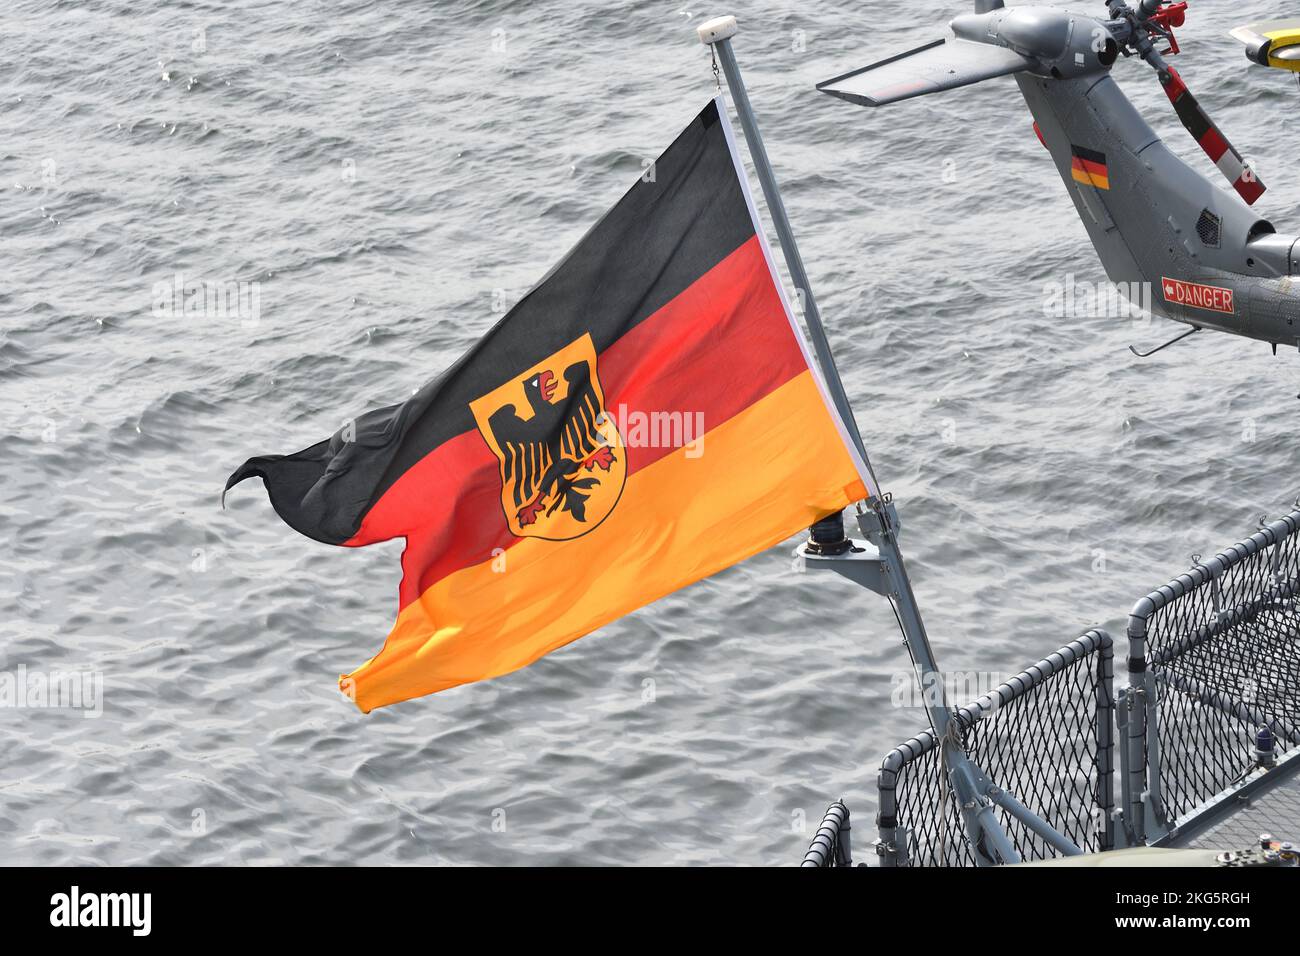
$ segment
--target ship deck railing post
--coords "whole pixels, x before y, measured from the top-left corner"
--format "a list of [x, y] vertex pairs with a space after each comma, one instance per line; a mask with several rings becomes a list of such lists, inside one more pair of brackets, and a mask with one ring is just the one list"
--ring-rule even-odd
[[1160, 691], [1152, 673], [1149, 668], [1143, 676], [1145, 712], [1146, 756], [1145, 764], [1146, 788], [1143, 801], [1145, 810], [1144, 835], [1148, 841], [1162, 837], [1167, 830], [1161, 791], [1161, 763], [1158, 708]]
[[1115, 703], [1113, 685], [1113, 643], [1108, 640], [1107, 645], [1098, 656], [1098, 676], [1095, 707], [1095, 737], [1097, 760], [1098, 845], [1102, 851], [1114, 849], [1115, 833], [1114, 783], [1114, 745]]
[[[879, 553], [879, 576], [872, 586], [892, 600], [918, 677], [933, 731], [941, 743], [952, 789], [960, 804], [962, 817], [977, 858], [981, 864], [1020, 862], [1019, 854], [1001, 826], [989, 794], [994, 784], [972, 763], [961, 744], [938, 667], [898, 544], [898, 519], [891, 500], [872, 493], [858, 515], [858, 524]], [[831, 350], [821, 317], [729, 38], [739, 32], [735, 17], [725, 16], [708, 21], [696, 29], [702, 43], [711, 47], [725, 77], [790, 275], [803, 306], [804, 320], [830, 397], [869, 473], [872, 468]], [[982, 857], [978, 849], [982, 845], [993, 851], [993, 859]], [[1051, 837], [1060, 837], [1055, 831], [1038, 821]]]
[[876, 851], [880, 867], [892, 868], [906, 865], [907, 834], [897, 826], [897, 795], [898, 765], [890, 756], [879, 772], [877, 787], [879, 802], [876, 819], [877, 831]]
[[1118, 743], [1120, 796], [1117, 810], [1124, 846], [1129, 847], [1140, 845], [1132, 819], [1131, 809], [1133, 802], [1131, 796], [1133, 778], [1130, 773], [1129, 723], [1132, 704], [1130, 689], [1126, 687], [1120, 690], [1116, 696], [1115, 726]]
[[1147, 651], [1148, 617], [1143, 600], [1130, 618], [1127, 629], [1129, 686], [1124, 699], [1127, 725], [1124, 742], [1126, 763], [1123, 787], [1125, 824], [1135, 845], [1147, 844], [1163, 835], [1165, 825], [1161, 794], [1161, 770], [1157, 684], [1150, 669]]

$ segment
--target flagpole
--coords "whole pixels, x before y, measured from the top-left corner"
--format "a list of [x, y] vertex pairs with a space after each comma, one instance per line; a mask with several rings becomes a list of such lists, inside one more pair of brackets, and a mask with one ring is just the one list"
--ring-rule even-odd
[[[952, 715], [941, 676], [898, 544], [898, 518], [891, 501], [874, 496], [867, 501], [871, 512], [858, 514], [859, 527], [879, 552], [878, 580], [866, 585], [891, 599], [920, 682], [920, 687], [934, 733], [941, 748], [971, 845], [978, 846], [982, 834], [999, 862], [1019, 862], [1019, 855], [999, 825], [987, 795], [990, 784], [978, 767], [973, 766], [954, 736]], [[802, 297], [807, 329], [833, 402], [870, 474], [874, 474], [822, 323], [821, 317], [730, 41], [739, 28], [733, 15], [711, 19], [696, 29], [701, 42], [711, 48], [724, 73], [796, 292]]]
[[854, 415], [834, 360], [802, 259], [792, 232], [781, 195], [729, 39], [739, 31], [734, 17], [721, 17], [704, 24], [697, 29], [702, 42], [713, 47], [721, 64], [736, 107], [768, 208], [797, 294], [801, 297], [812, 343], [833, 401], [864, 461], [866, 453]]
[[[832, 399], [859, 453], [870, 470], [870, 461], [834, 359], [812, 290], [730, 41], [739, 30], [735, 18], [728, 16], [711, 20], [697, 28], [701, 41], [712, 46], [725, 74], [777, 235], [791, 276], [804, 301], [804, 313], [810, 336]], [[886, 502], [875, 500], [873, 504], [881, 518], [882, 532], [879, 536], [882, 557], [888, 557], [900, 585], [895, 596], [906, 635], [923, 675], [938, 674], [938, 669], [897, 544], [898, 525], [896, 515]], [[935, 732], [942, 734], [947, 730], [948, 705], [944, 698], [935, 722]]]

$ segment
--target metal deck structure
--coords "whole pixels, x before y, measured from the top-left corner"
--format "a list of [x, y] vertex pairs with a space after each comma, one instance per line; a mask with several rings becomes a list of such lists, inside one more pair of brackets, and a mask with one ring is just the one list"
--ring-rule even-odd
[[[1125, 848], [1237, 851], [1253, 847], [1256, 860], [1296, 861], [1297, 855], [1284, 841], [1300, 837], [1300, 513], [1298, 509], [1203, 562], [1137, 601], [1127, 626], [1126, 685], [1114, 693], [1112, 639], [1094, 630], [1018, 675], [991, 694], [953, 712], [961, 748], [992, 778], [995, 790], [1010, 793], [1070, 844], [1088, 853]], [[876, 855], [883, 866], [986, 865], [982, 848], [967, 841], [956, 816], [954, 791], [931, 729], [895, 748], [883, 760], [879, 777]], [[996, 801], [999, 820], [1025, 862], [1059, 859], [1072, 853]], [[818, 833], [825, 852], [807, 854], [804, 866], [852, 865], [847, 836], [848, 809], [841, 801]], [[1259, 848], [1264, 834], [1271, 835], [1272, 854]]]
[[1290, 761], [1288, 766], [1280, 766], [1274, 773], [1262, 775], [1256, 788], [1234, 787], [1204, 806], [1182, 826], [1157, 842], [1158, 846], [1183, 849], [1215, 849], [1247, 846], [1257, 841], [1263, 833], [1285, 839], [1293, 837], [1300, 829], [1300, 761]]

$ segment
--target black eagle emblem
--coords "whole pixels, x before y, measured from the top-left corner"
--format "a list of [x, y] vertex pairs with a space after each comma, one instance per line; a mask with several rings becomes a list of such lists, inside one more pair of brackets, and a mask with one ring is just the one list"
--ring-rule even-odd
[[605, 419], [588, 360], [584, 359], [568, 365], [562, 372], [568, 389], [562, 399], [554, 400], [559, 384], [552, 370], [542, 370], [522, 383], [532, 417], [522, 418], [514, 404], [506, 404], [492, 413], [487, 422], [499, 449], [505, 489], [512, 489], [515, 518], [520, 528], [535, 524], [541, 514], [567, 513], [578, 522], [587, 522], [587, 502], [600, 482], [600, 472], [608, 473], [618, 458], [600, 431]]

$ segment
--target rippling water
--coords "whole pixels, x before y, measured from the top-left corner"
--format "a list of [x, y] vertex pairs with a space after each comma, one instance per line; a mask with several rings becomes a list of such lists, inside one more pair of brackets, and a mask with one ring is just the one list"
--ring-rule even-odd
[[[787, 545], [666, 599], [516, 674], [363, 716], [336, 692], [334, 678], [377, 651], [395, 613], [399, 543], [352, 551], [317, 545], [280, 524], [254, 484], [218, 504], [222, 480], [247, 454], [304, 447], [363, 409], [396, 401], [456, 358], [578, 238], [714, 92], [708, 57], [693, 26], [724, 9], [653, 3], [104, 2], [10, 2], [0, 17], [0, 54], [10, 71], [0, 99], [0, 349], [3, 569], [0, 574], [0, 671], [82, 669], [103, 674], [103, 716], [39, 709], [0, 709], [0, 861], [15, 863], [788, 863], [798, 859], [827, 800], [843, 795], [865, 824], [874, 808], [874, 765], [888, 748], [925, 725], [921, 711], [890, 706], [892, 680], [909, 667], [888, 607], [875, 597], [792, 573]], [[1141, 362], [1125, 346], [1161, 342], [1175, 326], [1043, 316], [1045, 282], [1105, 279], [1011, 79], [874, 112], [814, 93], [814, 82], [935, 36], [963, 9], [871, 2], [801, 5], [736, 1], [744, 32], [735, 42], [878, 474], [900, 503], [906, 549], [936, 649], [948, 668], [1010, 673], [1099, 623], [1118, 635], [1136, 597], [1288, 505], [1300, 488], [1292, 449], [1300, 364], [1257, 343], [1208, 334]], [[1250, 70], [1227, 28], [1273, 8], [1194, 3], [1181, 71], [1271, 188], [1260, 207], [1284, 231], [1300, 231], [1295, 88], [1281, 73]], [[155, 315], [154, 285], [187, 278], [257, 283], [259, 321]], [[1121, 63], [1118, 77], [1179, 153], [1209, 170], [1144, 65]]]

